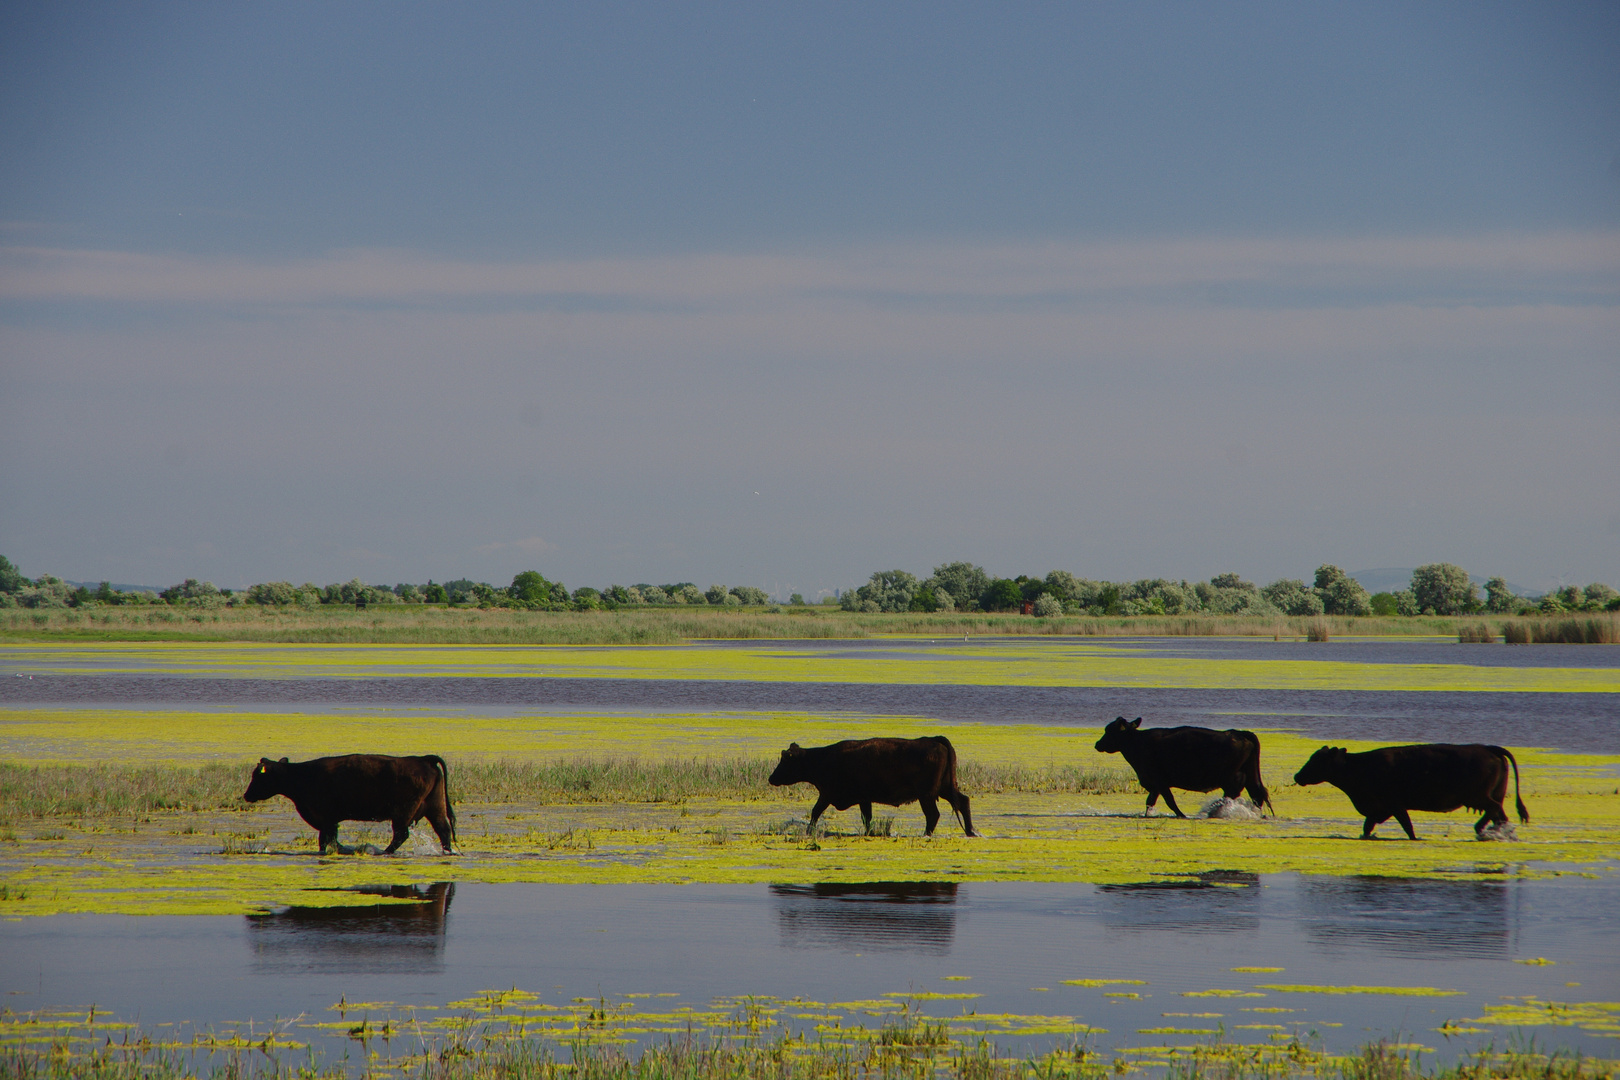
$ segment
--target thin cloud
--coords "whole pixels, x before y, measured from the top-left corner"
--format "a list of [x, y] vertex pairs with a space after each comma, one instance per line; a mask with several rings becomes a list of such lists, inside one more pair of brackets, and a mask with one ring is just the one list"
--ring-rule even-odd
[[1555, 294], [1583, 302], [1613, 303], [1620, 298], [1620, 232], [1561, 232], [1470, 237], [1438, 237], [1149, 240], [1125, 243], [869, 246], [796, 253], [723, 254], [520, 262], [472, 262], [388, 249], [338, 251], [317, 259], [279, 262], [21, 246], [0, 247], [0, 299], [12, 301], [98, 301], [131, 304], [247, 305], [442, 304], [475, 301], [528, 301], [625, 308], [773, 309], [846, 304], [886, 307], [926, 302], [961, 304], [1083, 304], [1089, 301], [1309, 306], [1400, 296], [1404, 302], [1497, 302]]

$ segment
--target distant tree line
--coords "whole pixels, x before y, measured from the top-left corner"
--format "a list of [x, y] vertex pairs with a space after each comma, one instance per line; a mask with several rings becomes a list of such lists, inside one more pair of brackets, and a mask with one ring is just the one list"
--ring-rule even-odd
[[[878, 571], [864, 584], [821, 602], [857, 612], [1018, 612], [1027, 604], [1036, 617], [1203, 614], [1264, 616], [1369, 615], [1549, 614], [1620, 610], [1620, 592], [1607, 585], [1568, 586], [1536, 598], [1515, 595], [1501, 576], [1486, 581], [1483, 597], [1465, 570], [1444, 562], [1417, 567], [1406, 590], [1368, 595], [1359, 582], [1334, 565], [1319, 566], [1311, 584], [1287, 578], [1259, 587], [1230, 572], [1196, 583], [1158, 578], [1126, 582], [1096, 581], [1058, 570], [1041, 577], [992, 578], [982, 567], [963, 561], [940, 565], [924, 580], [904, 570]], [[103, 581], [97, 589], [71, 585], [49, 574], [30, 580], [0, 554], [0, 607], [55, 608], [152, 604], [204, 608], [248, 605], [313, 608], [326, 605], [428, 604], [555, 611], [671, 606], [762, 607], [775, 603], [761, 588], [713, 584], [702, 590], [691, 582], [583, 587], [573, 590], [532, 570], [520, 573], [505, 587], [463, 578], [441, 583], [369, 585], [359, 579], [325, 585], [272, 581], [235, 591], [192, 579], [159, 591], [123, 591]], [[804, 598], [795, 592], [786, 603], [801, 606]]]
[[1466, 614], [1480, 612], [1531, 614], [1571, 611], [1620, 610], [1620, 593], [1607, 585], [1570, 586], [1536, 600], [1515, 595], [1500, 576], [1487, 581], [1483, 598], [1465, 570], [1444, 562], [1417, 567], [1406, 591], [1371, 594], [1337, 565], [1320, 565], [1311, 584], [1287, 578], [1259, 587], [1234, 573], [1220, 574], [1205, 582], [1172, 581], [1160, 578], [1123, 582], [1096, 581], [1059, 570], [1040, 577], [991, 578], [983, 568], [964, 561], [936, 566], [930, 576], [922, 580], [904, 570], [878, 571], [867, 583], [840, 596], [844, 610], [865, 612], [1022, 611], [1027, 605], [1034, 616], [1078, 615], [1108, 616], [1196, 614], [1269, 616]]

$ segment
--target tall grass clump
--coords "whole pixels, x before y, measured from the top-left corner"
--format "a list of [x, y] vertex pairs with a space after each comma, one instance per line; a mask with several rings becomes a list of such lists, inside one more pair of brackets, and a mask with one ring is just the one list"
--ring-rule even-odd
[[206, 811], [240, 807], [250, 769], [247, 764], [209, 764], [194, 768], [160, 764], [148, 765], [24, 766], [0, 761], [0, 822], [57, 817], [111, 817], [141, 815], [159, 811]]
[[1473, 626], [1460, 626], [1458, 632], [1459, 643], [1481, 643], [1490, 644], [1496, 640], [1495, 634], [1487, 623], [1482, 622]]
[[1503, 624], [1503, 637], [1505, 642], [1512, 644], [1545, 643], [1576, 644], [1620, 644], [1620, 614], [1609, 613], [1589, 616], [1510, 620]]

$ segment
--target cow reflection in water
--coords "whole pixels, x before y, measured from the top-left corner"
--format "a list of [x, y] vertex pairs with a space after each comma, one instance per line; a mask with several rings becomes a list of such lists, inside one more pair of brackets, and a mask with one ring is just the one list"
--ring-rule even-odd
[[1308, 937], [1327, 952], [1374, 950], [1388, 955], [1429, 957], [1437, 954], [1484, 959], [1509, 957], [1517, 952], [1522, 892], [1515, 882], [1450, 881], [1369, 877], [1331, 878], [1300, 878], [1300, 920]]
[[1177, 930], [1220, 933], [1253, 932], [1260, 926], [1263, 891], [1259, 875], [1245, 871], [1213, 870], [1175, 880], [1098, 886], [1099, 898], [1105, 898], [1101, 916], [1106, 925], [1116, 930], [1154, 932]]
[[261, 972], [346, 974], [351, 973], [441, 972], [448, 910], [455, 891], [454, 883], [442, 882], [424, 886], [383, 886], [357, 889], [357, 893], [413, 902], [327, 908], [292, 907], [280, 912], [247, 916], [254, 969]]
[[948, 953], [954, 937], [958, 883], [950, 882], [818, 884], [804, 886], [774, 885], [770, 887], [783, 947], [805, 949], [830, 947], [852, 952], [903, 951], [942, 955]]

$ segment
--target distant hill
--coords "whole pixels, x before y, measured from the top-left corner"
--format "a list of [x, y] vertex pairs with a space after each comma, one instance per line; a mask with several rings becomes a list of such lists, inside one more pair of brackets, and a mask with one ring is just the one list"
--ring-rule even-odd
[[[1349, 572], [1349, 576], [1357, 580], [1368, 593], [1389, 592], [1398, 592], [1408, 588], [1415, 568], [1379, 568]], [[1514, 595], [1529, 597], [1542, 595], [1539, 591], [1508, 581], [1508, 587]], [[1483, 590], [1484, 583], [1493, 575], [1483, 575], [1470, 572], [1470, 580]]]

